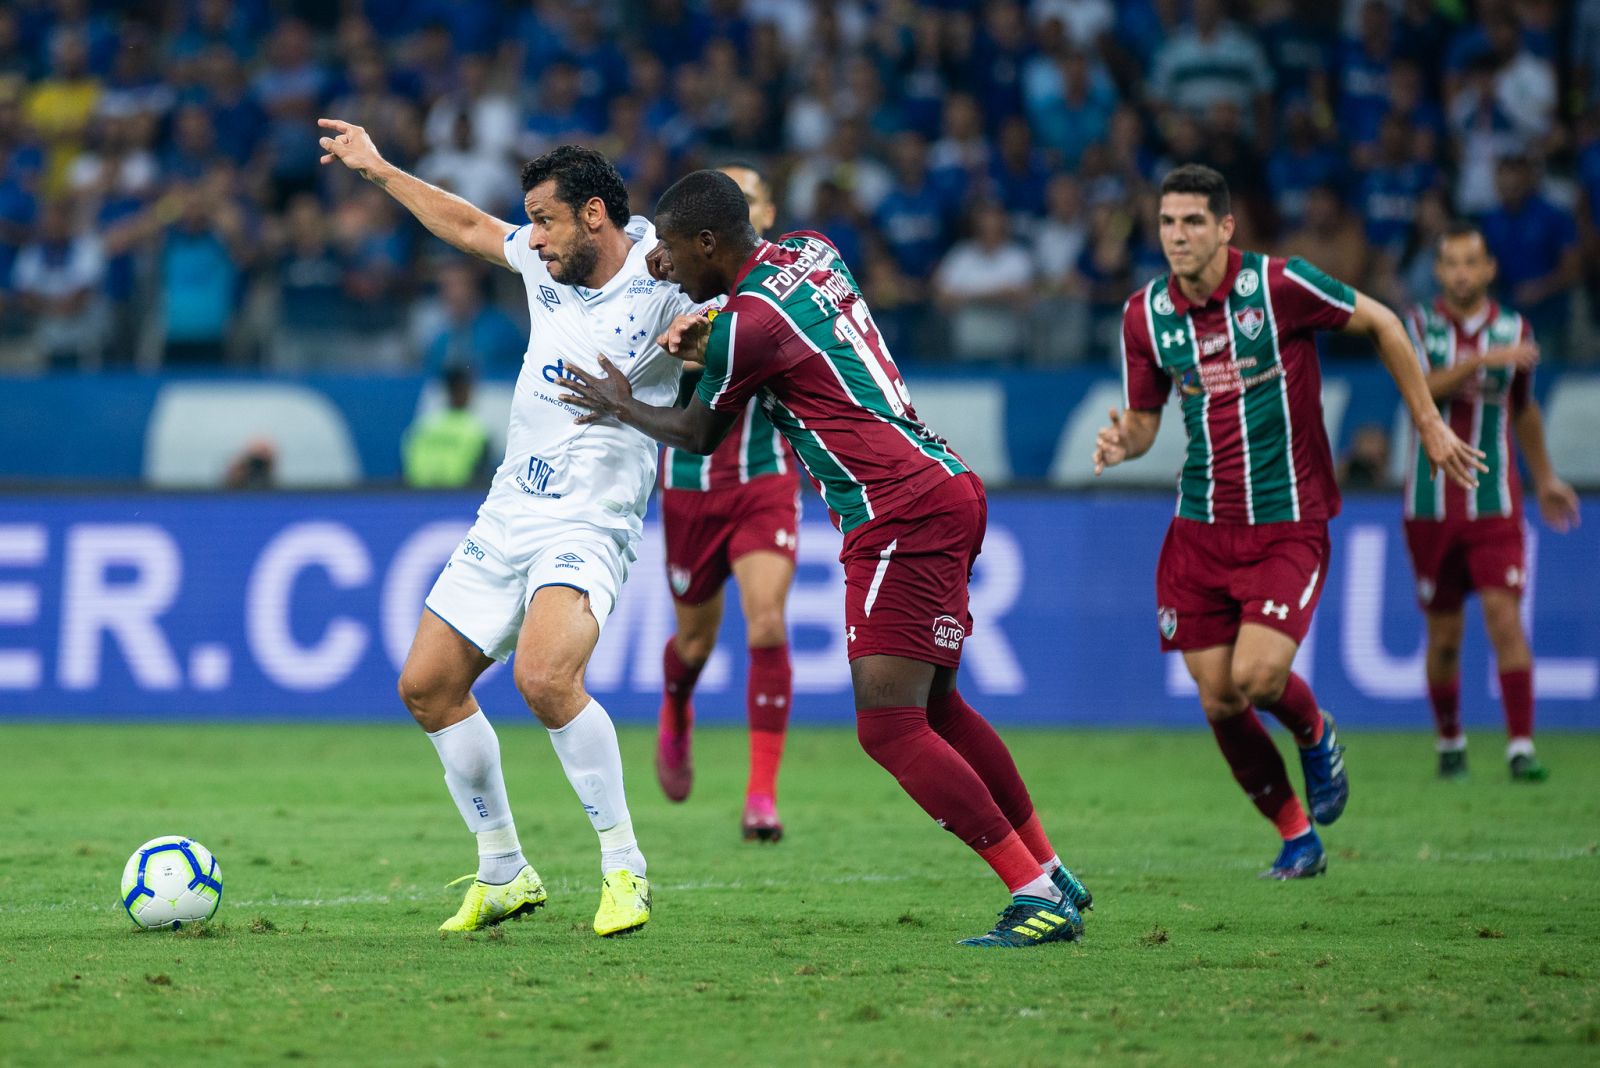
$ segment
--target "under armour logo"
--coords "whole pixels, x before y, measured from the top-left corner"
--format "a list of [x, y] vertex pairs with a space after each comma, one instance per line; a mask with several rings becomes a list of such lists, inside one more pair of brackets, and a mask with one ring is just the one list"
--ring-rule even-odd
[[780, 529], [775, 532], [775, 542], [779, 547], [793, 549], [797, 547], [797, 538], [794, 533], [783, 529]]
[[1269, 599], [1263, 606], [1262, 613], [1269, 616], [1275, 616], [1281, 621], [1286, 621], [1289, 606], [1286, 604], [1280, 604]]
[[856, 638], [856, 627], [853, 625], [847, 628], [847, 642], [853, 642]]
[[1180, 328], [1175, 330], [1166, 330], [1162, 331], [1160, 340], [1163, 348], [1167, 348], [1179, 346], [1185, 343], [1187, 339], [1186, 332]]

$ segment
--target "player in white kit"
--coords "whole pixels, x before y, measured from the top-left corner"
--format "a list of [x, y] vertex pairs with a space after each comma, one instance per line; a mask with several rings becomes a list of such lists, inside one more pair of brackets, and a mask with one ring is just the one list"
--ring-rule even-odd
[[478, 840], [479, 866], [461, 908], [440, 930], [474, 931], [539, 908], [548, 894], [521, 851], [504, 786], [497, 737], [470, 691], [482, 671], [515, 653], [514, 680], [523, 698], [547, 730], [571, 784], [601, 839], [602, 892], [594, 930], [604, 936], [637, 929], [650, 920], [650, 887], [628, 813], [616, 733], [607, 712], [584, 689], [585, 667], [626, 577], [655, 477], [657, 457], [654, 441], [617, 421], [577, 426], [580, 410], [558, 400], [555, 383], [570, 365], [598, 374], [600, 353], [625, 371], [636, 394], [657, 405], [673, 404], [682, 364], [654, 343], [676, 315], [694, 306], [676, 286], [652, 279], [644, 261], [657, 240], [648, 220], [629, 216], [626, 188], [610, 163], [594, 150], [564, 145], [527, 164], [521, 173], [528, 224], [516, 227], [386, 162], [363, 129], [336, 119], [321, 119], [323, 164], [338, 160], [389, 193], [436, 235], [457, 248], [523, 275], [532, 325], [511, 413], [507, 449], [476, 522], [432, 588], [398, 684], [401, 698], [437, 748], [451, 795]]

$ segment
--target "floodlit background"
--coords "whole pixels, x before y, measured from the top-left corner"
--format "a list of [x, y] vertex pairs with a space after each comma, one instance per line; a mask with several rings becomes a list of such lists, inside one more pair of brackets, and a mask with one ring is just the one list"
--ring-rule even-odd
[[[1117, 315], [1124, 297], [1163, 268], [1154, 233], [1154, 183], [1176, 161], [1210, 162], [1231, 181], [1242, 246], [1300, 255], [1398, 308], [1432, 298], [1431, 243], [1454, 213], [1480, 218], [1502, 269], [1498, 296], [1531, 317], [1544, 350], [1536, 380], [1559, 473], [1599, 489], [1600, 259], [1600, 2], [1457, 3], [1109, 0], [961, 3], [656, 0], [527, 3], [12, 0], [0, 14], [0, 716], [403, 718], [392, 683], [429, 582], [470, 521], [484, 482], [445, 492], [404, 487], [405, 431], [441, 404], [440, 372], [465, 365], [476, 374], [474, 405], [497, 451], [528, 326], [520, 279], [457, 255], [343, 167], [319, 168], [315, 118], [331, 114], [366, 126], [388, 158], [508, 219], [520, 218], [519, 161], [561, 142], [592, 143], [617, 162], [640, 214], [682, 172], [737, 159], [769, 174], [783, 228], [826, 231], [856, 272], [926, 421], [953, 440], [995, 491], [965, 684], [999, 720], [1043, 724], [1198, 723], [1180, 665], [1158, 657], [1152, 575], [1182, 441], [1172, 417], [1153, 455], [1090, 487], [1092, 432], [1117, 399]], [[1420, 627], [1400, 533], [1398, 481], [1411, 454], [1394, 389], [1363, 342], [1325, 338], [1326, 419], [1348, 495], [1328, 588], [1300, 667], [1348, 723], [1424, 728]], [[1600, 547], [1600, 498], [1587, 497], [1590, 524], [1564, 537], [1535, 527], [1527, 610], [1537, 652], [1541, 725], [1600, 723], [1600, 615], [1589, 592]], [[798, 722], [849, 723], [836, 537], [813, 497], [793, 602]], [[670, 607], [653, 524], [590, 677], [620, 719], [651, 719]], [[702, 688], [701, 718], [742, 718], [741, 627], [735, 611]], [[1464, 683], [1469, 722], [1499, 722], [1486, 645], [1471, 626]], [[503, 672], [486, 682], [491, 708], [517, 701]]]

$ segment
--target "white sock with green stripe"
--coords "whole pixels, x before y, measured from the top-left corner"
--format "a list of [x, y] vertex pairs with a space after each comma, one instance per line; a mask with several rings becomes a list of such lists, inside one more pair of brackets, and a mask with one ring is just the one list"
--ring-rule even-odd
[[445, 782], [465, 822], [478, 839], [479, 866], [477, 878], [484, 882], [498, 884], [510, 881], [527, 862], [521, 851], [504, 784], [497, 736], [481, 709], [468, 718], [427, 735], [438, 753], [445, 772]]

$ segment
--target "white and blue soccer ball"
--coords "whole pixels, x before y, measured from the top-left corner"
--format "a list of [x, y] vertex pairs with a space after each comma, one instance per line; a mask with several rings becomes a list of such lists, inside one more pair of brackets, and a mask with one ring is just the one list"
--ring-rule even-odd
[[177, 929], [185, 924], [209, 919], [217, 910], [223, 890], [222, 872], [214, 856], [199, 843], [181, 836], [166, 836], [151, 840], [138, 848], [129, 859], [122, 875], [121, 898], [123, 906], [135, 924], [144, 929]]

